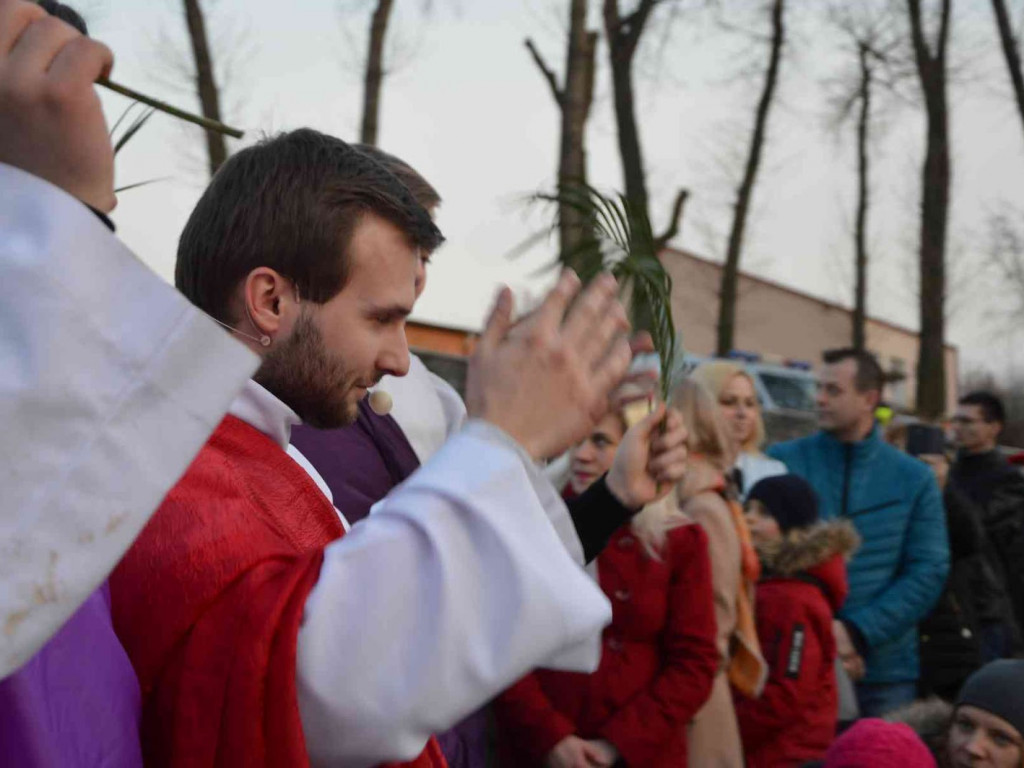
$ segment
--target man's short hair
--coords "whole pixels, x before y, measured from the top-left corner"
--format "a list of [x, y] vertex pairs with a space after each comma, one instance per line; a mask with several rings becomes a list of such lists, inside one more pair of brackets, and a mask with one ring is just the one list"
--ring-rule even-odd
[[1001, 424], [1006, 424], [1005, 408], [1000, 398], [993, 393], [986, 391], [974, 391], [964, 396], [958, 401], [960, 405], [976, 406], [980, 409], [983, 419], [987, 422], [997, 422]]
[[849, 360], [855, 361], [856, 365], [855, 385], [858, 392], [876, 391], [881, 393], [885, 383], [885, 377], [882, 369], [875, 355], [865, 350], [860, 350], [853, 348], [842, 348], [824, 351], [822, 358], [826, 364], [834, 364]]
[[387, 220], [404, 232], [413, 246], [432, 253], [444, 239], [426, 210], [408, 189], [386, 166], [342, 141], [311, 129], [301, 129], [268, 138], [235, 154], [219, 169], [187, 222], [179, 241], [174, 285], [203, 311], [224, 322], [233, 322], [229, 309], [231, 297], [238, 285], [254, 268], [268, 267], [294, 281], [301, 297], [322, 304], [337, 294], [347, 282], [350, 262], [348, 247], [361, 216], [370, 212]]
[[441, 204], [442, 198], [438, 192], [424, 177], [405, 161], [372, 145], [359, 143], [352, 146], [379, 162], [390, 171], [407, 187], [419, 204], [429, 212]]

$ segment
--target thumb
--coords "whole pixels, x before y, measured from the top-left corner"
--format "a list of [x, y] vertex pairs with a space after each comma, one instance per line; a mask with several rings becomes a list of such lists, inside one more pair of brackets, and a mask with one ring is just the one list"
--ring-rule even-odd
[[512, 314], [514, 302], [511, 291], [507, 286], [503, 286], [499, 292], [479, 341], [479, 345], [485, 349], [491, 349], [497, 346], [504, 338], [512, 324]]
[[648, 440], [653, 433], [664, 419], [666, 414], [666, 403], [658, 401], [655, 405], [652, 411], [637, 424], [637, 428], [644, 440]]

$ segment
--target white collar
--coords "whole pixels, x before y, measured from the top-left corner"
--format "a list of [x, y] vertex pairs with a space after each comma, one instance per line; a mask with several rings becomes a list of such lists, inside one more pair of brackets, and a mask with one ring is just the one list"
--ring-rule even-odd
[[290, 434], [292, 426], [302, 423], [300, 417], [288, 406], [267, 389], [250, 379], [231, 403], [228, 412], [268, 436], [278, 444], [285, 451], [290, 442]]

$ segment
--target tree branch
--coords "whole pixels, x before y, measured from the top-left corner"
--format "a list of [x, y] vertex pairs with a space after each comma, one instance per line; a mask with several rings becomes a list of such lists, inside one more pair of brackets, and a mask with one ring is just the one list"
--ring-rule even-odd
[[542, 56], [530, 38], [526, 38], [525, 44], [538, 68], [549, 84], [553, 97], [556, 102], [560, 107], [564, 107], [564, 92], [559, 88], [556, 76], [552, 70], [547, 65]]
[[636, 8], [619, 22], [619, 33], [622, 37], [622, 42], [629, 54], [633, 53], [649, 17], [654, 8], [661, 0], [641, 0]]
[[924, 36], [921, 14], [921, 0], [907, 0], [908, 9], [910, 20], [912, 42], [917, 67], [920, 77], [924, 78], [932, 61], [931, 54]]
[[676, 237], [680, 229], [683, 210], [690, 194], [688, 189], [683, 188], [679, 190], [675, 199], [669, 221], [666, 229], [663, 234], [655, 238], [655, 252], [656, 254], [665, 248], [672, 239]]
[[941, 61], [945, 61], [950, 28], [951, 10], [951, 0], [942, 0], [941, 16], [936, 58]]

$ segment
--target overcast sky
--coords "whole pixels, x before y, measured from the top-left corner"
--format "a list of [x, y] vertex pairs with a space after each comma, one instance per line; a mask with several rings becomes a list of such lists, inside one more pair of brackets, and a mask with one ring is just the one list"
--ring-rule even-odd
[[[380, 145], [423, 172], [445, 198], [438, 219], [449, 241], [436, 256], [417, 318], [477, 328], [500, 282], [536, 294], [548, 280], [536, 272], [552, 255], [551, 245], [512, 261], [508, 252], [547, 222], [543, 211], [528, 210], [523, 201], [530, 192], [552, 186], [560, 119], [549, 92], [522, 44], [531, 35], [556, 70], [564, 68], [564, 0], [398, 0], [388, 51], [395, 70], [384, 83]], [[764, 51], [748, 39], [723, 31], [707, 14], [662, 12], [643, 42], [638, 74], [638, 110], [656, 229], [662, 228], [675, 190], [686, 186], [692, 193], [678, 245], [714, 259], [723, 253], [734, 183], [750, 128]], [[790, 43], [744, 254], [744, 269], [846, 305], [852, 292], [852, 221], [854, 177], [851, 130], [829, 133], [826, 83], [851, 62], [815, 14], [820, 0], [791, 1]], [[987, 215], [1005, 205], [1024, 207], [1024, 131], [1013, 107], [987, 0], [956, 0], [955, 47], [959, 81], [951, 94], [954, 153], [950, 339], [960, 345], [965, 368], [988, 366], [1001, 375], [1024, 372], [1021, 337], [1008, 332], [998, 309], [1008, 301], [982, 272]], [[228, 120], [246, 129], [248, 142], [265, 133], [307, 125], [351, 140], [357, 139], [361, 105], [360, 65], [372, 4], [367, 0], [305, 0], [287, 5], [267, 0], [205, 2]], [[115, 217], [121, 237], [157, 272], [170, 279], [178, 235], [206, 180], [201, 134], [159, 114], [118, 156], [118, 182], [162, 181], [123, 193]], [[869, 313], [916, 328], [914, 257], [924, 116], [916, 105], [896, 100], [877, 146]], [[179, 71], [188, 51], [180, 0], [87, 0], [84, 7], [93, 35], [113, 47], [117, 60], [113, 79], [192, 109], [198, 102]], [[591, 181], [607, 189], [622, 185], [603, 42], [596, 96], [587, 138]], [[103, 95], [111, 121], [126, 108], [123, 98]], [[755, 1], [731, 0], [740, 11], [755, 9]], [[734, 21], [755, 26], [758, 16], [745, 13]]]

